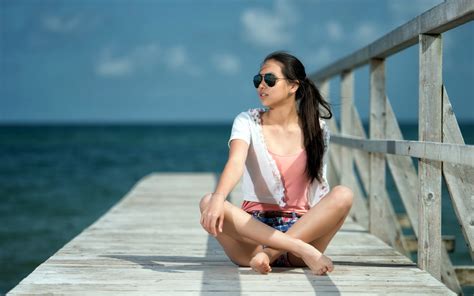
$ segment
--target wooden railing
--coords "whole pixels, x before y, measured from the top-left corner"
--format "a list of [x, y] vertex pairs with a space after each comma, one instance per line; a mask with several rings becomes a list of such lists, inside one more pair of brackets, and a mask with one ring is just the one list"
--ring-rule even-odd
[[[340, 125], [333, 119], [328, 121], [331, 131], [331, 146], [329, 170], [330, 183], [347, 185], [354, 190], [356, 199], [352, 213], [353, 217], [373, 233], [404, 254], [409, 254], [407, 242], [387, 193], [385, 176], [386, 163], [391, 173], [418, 242], [418, 266], [426, 270], [457, 292], [462, 290], [441, 238], [441, 200], [442, 174], [444, 176], [456, 215], [473, 259], [474, 252], [474, 145], [465, 145], [442, 78], [442, 33], [474, 19], [474, 0], [449, 0], [436, 6], [365, 47], [333, 63], [312, 75], [311, 79], [317, 83], [322, 94], [329, 98], [329, 80], [339, 74], [341, 81], [341, 114]], [[419, 141], [404, 141], [397, 120], [386, 94], [385, 83], [385, 59], [390, 56], [417, 43], [419, 44]], [[370, 64], [370, 136], [368, 140], [354, 103], [354, 69]], [[414, 166], [411, 157], [418, 158], [418, 173]], [[366, 191], [369, 197], [363, 196]]]

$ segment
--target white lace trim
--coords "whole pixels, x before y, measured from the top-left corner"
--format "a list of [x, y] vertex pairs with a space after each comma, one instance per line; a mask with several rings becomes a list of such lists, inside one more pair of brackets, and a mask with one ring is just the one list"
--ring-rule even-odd
[[[326, 177], [327, 171], [326, 173], [327, 167], [327, 157], [323, 158], [323, 162], [322, 173], [321, 177], [322, 181], [319, 186], [320, 186], [320, 189], [318, 199], [319, 200], [325, 196], [329, 191], [329, 185]], [[328, 153], [328, 148], [330, 137], [329, 131], [326, 123], [323, 119], [319, 121], [323, 123], [321, 127], [323, 132], [324, 154]]]

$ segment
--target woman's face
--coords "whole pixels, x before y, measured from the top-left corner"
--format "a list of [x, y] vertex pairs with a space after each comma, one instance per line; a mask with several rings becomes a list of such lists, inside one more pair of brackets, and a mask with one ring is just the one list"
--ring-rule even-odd
[[[288, 80], [284, 79], [278, 79], [273, 87], [268, 86], [263, 78], [262, 81], [257, 88], [257, 93], [259, 97], [262, 104], [267, 107], [273, 107], [292, 102], [294, 103], [296, 90], [297, 90], [297, 85]], [[264, 75], [269, 73], [273, 74], [276, 78], [286, 78], [282, 73], [282, 65], [278, 61], [272, 60], [267, 60], [262, 66], [260, 70], [259, 74]]]

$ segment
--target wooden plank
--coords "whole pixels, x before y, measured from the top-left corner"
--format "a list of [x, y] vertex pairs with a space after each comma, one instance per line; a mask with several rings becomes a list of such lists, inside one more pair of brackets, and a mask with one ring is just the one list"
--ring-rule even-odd
[[[454, 252], [455, 246], [455, 236], [453, 235], [442, 235], [442, 239], [443, 245], [446, 250], [447, 251], [451, 253]], [[417, 252], [418, 246], [418, 241], [415, 235], [405, 235], [405, 237], [407, 244], [407, 250], [410, 252]]]
[[[351, 149], [343, 147], [339, 147], [339, 154], [334, 157], [336, 158], [340, 158], [340, 168], [337, 170], [340, 172], [341, 184], [346, 185], [354, 191], [355, 201], [353, 208], [351, 211], [352, 215], [359, 221], [368, 227], [368, 212], [366, 200], [355, 177], [353, 165], [354, 157]], [[341, 133], [348, 135], [353, 134], [353, 107], [354, 77], [352, 71], [346, 71], [341, 76]], [[331, 137], [331, 143], [332, 141], [332, 135]]]
[[440, 270], [441, 274], [441, 279], [444, 284], [453, 291], [457, 294], [459, 295], [462, 293], [462, 289], [459, 281], [456, 275], [456, 273], [450, 259], [445, 247], [443, 246], [442, 245], [441, 250], [442, 253], [441, 258], [442, 266]]
[[[388, 196], [387, 189], [383, 187], [381, 191], [384, 211], [385, 212], [383, 225], [385, 234], [384, 241], [390, 245], [395, 247], [397, 251], [408, 256], [410, 255], [406, 250], [406, 244], [401, 227], [397, 223], [395, 212]], [[368, 210], [366, 198], [358, 198], [364, 196], [359, 184], [354, 175], [349, 176], [349, 183], [355, 194], [356, 199], [353, 207], [351, 210], [351, 214], [354, 218], [358, 222], [368, 229]], [[353, 152], [354, 154], [354, 162], [359, 173], [365, 190], [369, 192], [369, 154], [361, 150], [357, 150]], [[352, 126], [354, 135], [361, 137], [366, 137], [359, 114], [355, 106], [353, 104], [352, 111]], [[337, 132], [337, 125], [331, 128]], [[333, 148], [339, 145], [332, 145]], [[336, 156], [334, 157], [337, 159], [340, 157]]]
[[471, 286], [474, 285], [474, 266], [469, 266], [465, 265], [467, 266], [456, 266], [454, 267], [457, 277], [458, 278], [461, 285]]
[[[474, 167], [459, 164], [443, 163], [443, 172], [457, 218], [461, 225], [462, 231], [470, 250], [471, 258], [474, 259], [474, 172]], [[465, 144], [450, 102], [448, 94], [443, 86], [443, 142], [461, 144]]]
[[403, 156], [408, 156], [441, 162], [449, 162], [455, 164], [461, 164], [469, 166], [474, 166], [474, 145], [466, 145], [418, 141], [398, 140], [370, 140], [352, 136], [332, 134], [331, 139], [332, 143], [363, 150], [367, 152], [374, 152], [385, 153]]
[[[341, 177], [338, 172], [339, 164], [334, 162], [339, 160], [332, 156], [339, 155], [339, 150], [338, 152], [339, 147], [335, 146], [334, 147], [329, 143], [330, 146], [329, 151], [328, 167], [326, 172], [328, 181], [331, 188], [338, 184], [341, 184]], [[330, 84], [329, 80], [324, 80], [315, 82], [321, 94], [325, 100], [329, 103], [331, 103], [331, 98], [329, 94], [330, 92]], [[335, 132], [333, 125], [337, 125], [335, 115], [330, 119], [325, 119], [327, 124], [329, 128], [330, 133]], [[331, 142], [331, 140], [328, 141]]]
[[[354, 77], [352, 71], [346, 71], [341, 74], [341, 134], [346, 135], [353, 135], [352, 122], [353, 94], [354, 90]], [[351, 149], [344, 147], [340, 150], [341, 164], [341, 184], [343, 185], [350, 186], [351, 185], [349, 180], [351, 175], [354, 173], [353, 168], [353, 155]], [[332, 142], [332, 136], [331, 139]]]
[[[418, 192], [419, 184], [415, 167], [410, 157], [386, 154], [387, 158], [388, 166], [390, 170], [400, 197], [402, 200], [406, 213], [415, 235], [418, 235], [418, 201], [415, 192]], [[403, 136], [392, 108], [388, 97], [386, 103], [387, 125], [386, 127], [387, 131], [387, 137], [391, 139], [398, 139], [403, 140]]]
[[[245, 285], [233, 284], [229, 281], [220, 282], [216, 280], [211, 280], [203, 282], [194, 282], [184, 285], [178, 280], [170, 281], [161, 281], [158, 287], [149, 283], [145, 283], [139, 286], [135, 286], [127, 284], [112, 284], [104, 285], [95, 283], [89, 284], [72, 285], [64, 290], [63, 294], [72, 295], [80, 295], [86, 291], [98, 292], [102, 295], [148, 295], [152, 294], [157, 295], [196, 295], [197, 291], [205, 295], [209, 295], [209, 293], [216, 293], [211, 295], [287, 295], [316, 295], [320, 294], [327, 295], [353, 295], [354, 292], [366, 295], [406, 295], [410, 293], [418, 295], [457, 295], [454, 293], [448, 293], [445, 289], [435, 286], [426, 286], [422, 282], [418, 286], [414, 285], [405, 286], [402, 282], [395, 282], [388, 280], [385, 284], [376, 282], [372, 283], [371, 279], [367, 279], [368, 285], [364, 286], [356, 285], [362, 282], [352, 283], [347, 285], [335, 286], [333, 282], [324, 284], [317, 282], [312, 282], [305, 284], [292, 284], [292, 282], [281, 281], [277, 286], [282, 290], [276, 291], [268, 291], [268, 288], [274, 285], [273, 281], [252, 282], [252, 283], [245, 282]], [[56, 290], [57, 286], [45, 284], [39, 284], [19, 292], [23, 295], [59, 295]], [[390, 286], [395, 286], [397, 291], [386, 292], [386, 288]], [[203, 283], [204, 287], [199, 291]], [[38, 292], [38, 290], [45, 293]], [[103, 292], [100, 290], [107, 290]]]
[[[369, 180], [369, 228], [371, 233], [381, 238], [388, 243], [390, 239], [386, 229], [393, 224], [389, 224], [385, 223], [387, 219], [387, 214], [384, 206], [385, 202], [381, 199], [385, 188], [385, 155], [381, 153], [375, 153], [370, 153]], [[381, 139], [385, 138], [385, 69], [383, 60], [372, 59], [370, 63], [370, 139]]]
[[[368, 209], [367, 200], [362, 191], [359, 184], [356, 179], [354, 174], [349, 174], [347, 177], [348, 186], [354, 191], [354, 201], [350, 212], [350, 216], [363, 226], [366, 229], [368, 229]], [[338, 145], [332, 145], [332, 140], [331, 138], [330, 149], [330, 169], [328, 172], [331, 181], [330, 185], [341, 184], [342, 182], [341, 172], [343, 171], [341, 167], [342, 165], [341, 157], [343, 148]], [[329, 127], [332, 134], [330, 135], [339, 133], [339, 129], [335, 118], [327, 121]], [[320, 81], [320, 84], [323, 90], [329, 98], [329, 82]], [[366, 170], [362, 170], [361, 174], [364, 179], [367, 174], [368, 168]], [[352, 112], [352, 116], [358, 116], [353, 105]], [[358, 117], [353, 117], [353, 121], [357, 123], [361, 122]], [[355, 151], [356, 156], [359, 154]]]
[[404, 228], [411, 228], [412, 226], [412, 225], [407, 214], [405, 213], [398, 213], [397, 216], [398, 221], [401, 227]]
[[[359, 173], [362, 185], [365, 191], [368, 192], [370, 191], [369, 184], [370, 160], [370, 156], [368, 152], [358, 149], [353, 149], [354, 158], [354, 162]], [[353, 106], [352, 114], [353, 122], [353, 132], [354, 136], [360, 137], [365, 139], [367, 136], [363, 126], [362, 121], [360, 118], [359, 113], [356, 108], [356, 106]]]
[[[427, 272], [421, 270], [411, 261], [391, 248], [349, 218], [329, 245], [327, 253], [335, 262], [335, 271], [327, 276], [313, 276], [307, 268], [276, 268], [267, 276], [260, 275], [247, 268], [240, 268], [230, 262], [216, 240], [203, 231], [199, 224], [198, 202], [201, 197], [215, 187], [215, 177], [211, 174], [153, 174], [143, 179], [118, 203], [102, 217], [76, 237], [40, 266], [11, 291], [7, 295], [153, 295], [273, 295], [313, 295], [317, 294], [352, 295], [409, 294], [424, 295], [455, 295]], [[239, 203], [239, 189], [237, 185], [230, 197], [232, 202]]]
[[419, 34], [440, 34], [474, 19], [474, 1], [470, 0], [448, 0], [427, 11], [370, 44], [323, 68], [310, 76], [314, 80], [321, 80], [330, 78], [348, 69], [354, 69], [368, 63], [372, 58], [385, 58], [418, 43], [418, 38]]
[[[382, 188], [382, 193], [383, 207], [386, 213], [385, 217], [386, 221], [383, 223], [386, 235], [384, 241], [394, 247], [400, 252], [408, 256], [409, 255], [406, 249], [406, 244], [401, 227], [397, 223], [396, 215], [385, 188]], [[368, 229], [368, 210], [366, 198], [361, 198], [363, 194], [358, 181], [356, 179], [354, 174], [349, 176], [349, 185], [353, 190], [355, 194], [355, 202], [353, 207], [351, 210], [351, 214], [357, 222], [362, 224], [366, 228]], [[366, 152], [358, 150], [360, 151], [354, 151], [354, 161], [362, 180], [362, 184], [367, 192], [369, 189], [369, 174], [367, 173], [369, 170], [369, 156]], [[366, 137], [360, 118], [355, 106], [352, 107], [352, 125], [354, 134], [361, 137]], [[339, 158], [336, 154], [334, 163], [337, 164]], [[337, 133], [337, 126], [333, 126], [332, 129]], [[333, 149], [339, 145], [332, 145]]]
[[[418, 181], [413, 163], [410, 158], [401, 156], [387, 155], [388, 163], [400, 195], [408, 215], [405, 223], [409, 228], [411, 224], [416, 236], [418, 235], [418, 199], [412, 198], [412, 194], [418, 186]], [[441, 267], [441, 275], [442, 281], [450, 287], [454, 291], [458, 293], [460, 289], [459, 282], [453, 270], [449, 256], [445, 250], [450, 251], [454, 249], [454, 240], [450, 243], [443, 238], [443, 244], [441, 260], [444, 262]], [[402, 134], [397, 122], [389, 100], [387, 98], [387, 134], [389, 138], [396, 139], [403, 139]], [[414, 241], [417, 245], [417, 240], [407, 241], [410, 251], [416, 251], [418, 246], [413, 245]], [[463, 175], [469, 178], [469, 174], [465, 171]], [[443, 115], [443, 121], [447, 120], [446, 115]], [[444, 105], [446, 106], [445, 98], [443, 98]], [[445, 107], [444, 114], [448, 113]], [[445, 162], [442, 170], [447, 164]], [[442, 133], [446, 136], [446, 131]], [[463, 142], [457, 144], [465, 144]], [[444, 140], [442, 142], [448, 142]]]
[[[419, 219], [418, 240], [419, 244], [418, 251], [418, 266], [426, 270], [436, 278], [441, 280], [441, 182], [441, 172], [442, 166], [441, 162], [424, 159], [419, 159], [418, 163], [419, 189]], [[442, 142], [442, 42], [441, 35], [425, 35], [420, 35], [419, 58], [420, 67], [419, 74], [419, 140], [423, 141]]]
[[[368, 211], [367, 200], [360, 188], [359, 182], [356, 179], [353, 166], [354, 158], [352, 150], [345, 147], [339, 147], [340, 151], [338, 158], [340, 158], [341, 165], [339, 170], [341, 173], [341, 184], [348, 186], [353, 190], [356, 196], [356, 201], [354, 207], [353, 213], [359, 213], [353, 215], [361, 222], [368, 226]], [[341, 134], [348, 135], [352, 135], [354, 132], [354, 126], [353, 124], [354, 120], [353, 113], [354, 106], [353, 102], [354, 94], [354, 76], [352, 71], [347, 71], [341, 74], [341, 102], [342, 106], [341, 111]]]

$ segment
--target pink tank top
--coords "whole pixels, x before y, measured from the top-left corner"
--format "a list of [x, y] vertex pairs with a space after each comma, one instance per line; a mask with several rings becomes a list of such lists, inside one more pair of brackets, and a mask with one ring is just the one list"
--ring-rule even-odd
[[283, 184], [285, 188], [285, 196], [284, 200], [287, 204], [282, 208], [275, 204], [271, 204], [247, 201], [244, 201], [242, 205], [242, 209], [247, 212], [258, 211], [270, 211], [293, 212], [303, 214], [307, 212], [309, 208], [307, 197], [307, 193], [309, 182], [309, 180], [305, 172], [307, 157], [305, 150], [303, 150], [295, 155], [283, 156], [275, 154], [269, 151], [276, 163], [282, 177]]

